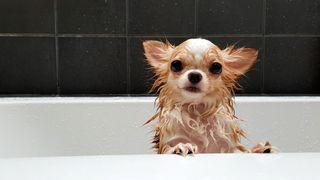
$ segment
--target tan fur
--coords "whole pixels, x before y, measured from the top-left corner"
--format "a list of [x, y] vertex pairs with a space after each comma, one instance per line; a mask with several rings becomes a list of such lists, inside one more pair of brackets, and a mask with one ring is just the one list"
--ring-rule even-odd
[[[156, 79], [150, 91], [159, 93], [157, 100], [157, 112], [146, 124], [157, 120], [155, 127], [154, 146], [158, 153], [191, 153], [201, 153], [224, 152], [250, 152], [251, 150], [245, 147], [240, 143], [241, 137], [245, 136], [245, 132], [239, 126], [239, 120], [235, 115], [233, 105], [233, 101], [234, 91], [238, 86], [236, 82], [237, 78], [245, 73], [254, 63], [257, 57], [257, 51], [249, 48], [236, 48], [232, 46], [222, 50], [213, 44], [201, 57], [200, 63], [195, 61], [195, 54], [188, 47], [189, 40], [175, 47], [168, 42], [164, 43], [157, 41], [145, 41], [143, 44], [148, 63], [153, 67], [156, 77]], [[205, 74], [208, 82], [205, 86], [202, 98], [191, 101], [181, 95], [182, 90], [177, 84], [178, 81], [187, 70], [199, 70]], [[183, 72], [171, 72], [170, 67], [171, 61], [179, 59], [182, 63], [184, 68]], [[213, 62], [218, 62], [222, 65], [223, 69], [221, 74], [213, 74], [209, 72], [209, 68]], [[262, 146], [257, 152], [261, 150]]]

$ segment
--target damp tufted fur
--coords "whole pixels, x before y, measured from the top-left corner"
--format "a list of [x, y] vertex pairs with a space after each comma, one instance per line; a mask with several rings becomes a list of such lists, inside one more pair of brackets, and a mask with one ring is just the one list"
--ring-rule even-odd
[[[250, 152], [251, 150], [243, 146], [240, 141], [241, 137], [245, 136], [245, 132], [241, 129], [239, 124], [240, 120], [235, 116], [233, 99], [234, 91], [238, 86], [236, 80], [247, 71], [255, 62], [258, 54], [256, 50], [249, 48], [238, 48], [231, 46], [223, 50], [209, 41], [204, 39], [190, 39], [177, 46], [173, 46], [167, 40], [165, 43], [151, 40], [143, 42], [145, 54], [148, 63], [154, 70], [156, 79], [150, 91], [160, 93], [156, 100], [157, 108], [157, 112], [146, 124], [156, 120], [154, 128], [155, 134], [153, 142], [154, 146], [158, 153], [182, 153], [190, 151], [193, 153], [236, 152]], [[186, 76], [191, 72], [199, 72], [203, 78], [196, 86], [199, 92], [190, 92], [186, 91], [185, 87], [191, 85]], [[170, 65], [173, 60], [178, 60], [182, 62], [184, 69], [180, 72], [174, 72], [170, 69]], [[213, 62], [222, 64], [222, 70], [221, 74], [213, 74], [208, 70]]]

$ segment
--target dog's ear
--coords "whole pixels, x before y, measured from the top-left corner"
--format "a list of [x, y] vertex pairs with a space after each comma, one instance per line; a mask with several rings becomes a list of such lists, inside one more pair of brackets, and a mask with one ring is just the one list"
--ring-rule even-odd
[[146, 53], [144, 53], [147, 59], [147, 62], [156, 69], [163, 70], [166, 68], [166, 65], [170, 58], [174, 47], [167, 41], [168, 42], [164, 43], [159, 41], [152, 40], [148, 40], [143, 42], [144, 52]]
[[231, 69], [234, 74], [238, 76], [242, 75], [247, 72], [250, 68], [255, 62], [257, 58], [258, 52], [256, 49], [250, 48], [236, 48], [233, 46], [231, 46], [221, 51], [220, 56], [224, 61], [225, 65], [230, 69]]

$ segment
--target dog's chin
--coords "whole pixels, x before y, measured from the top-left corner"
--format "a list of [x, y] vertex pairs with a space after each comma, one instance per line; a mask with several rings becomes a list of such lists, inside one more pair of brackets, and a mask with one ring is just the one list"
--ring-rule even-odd
[[201, 89], [197, 87], [193, 86], [187, 86], [189, 87], [185, 87], [184, 90], [190, 93], [201, 93]]
[[196, 100], [200, 100], [204, 95], [204, 93], [202, 89], [198, 87], [192, 86], [188, 86], [183, 88], [182, 87], [181, 92], [182, 96], [186, 99], [184, 100], [192, 100], [190, 101]]

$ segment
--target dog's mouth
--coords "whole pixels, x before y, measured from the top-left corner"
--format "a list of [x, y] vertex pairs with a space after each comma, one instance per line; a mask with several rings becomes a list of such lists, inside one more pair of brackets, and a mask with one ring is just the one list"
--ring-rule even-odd
[[184, 89], [189, 92], [193, 93], [197, 93], [201, 92], [201, 89], [197, 87], [193, 86], [187, 86], [189, 87], [185, 87]]

